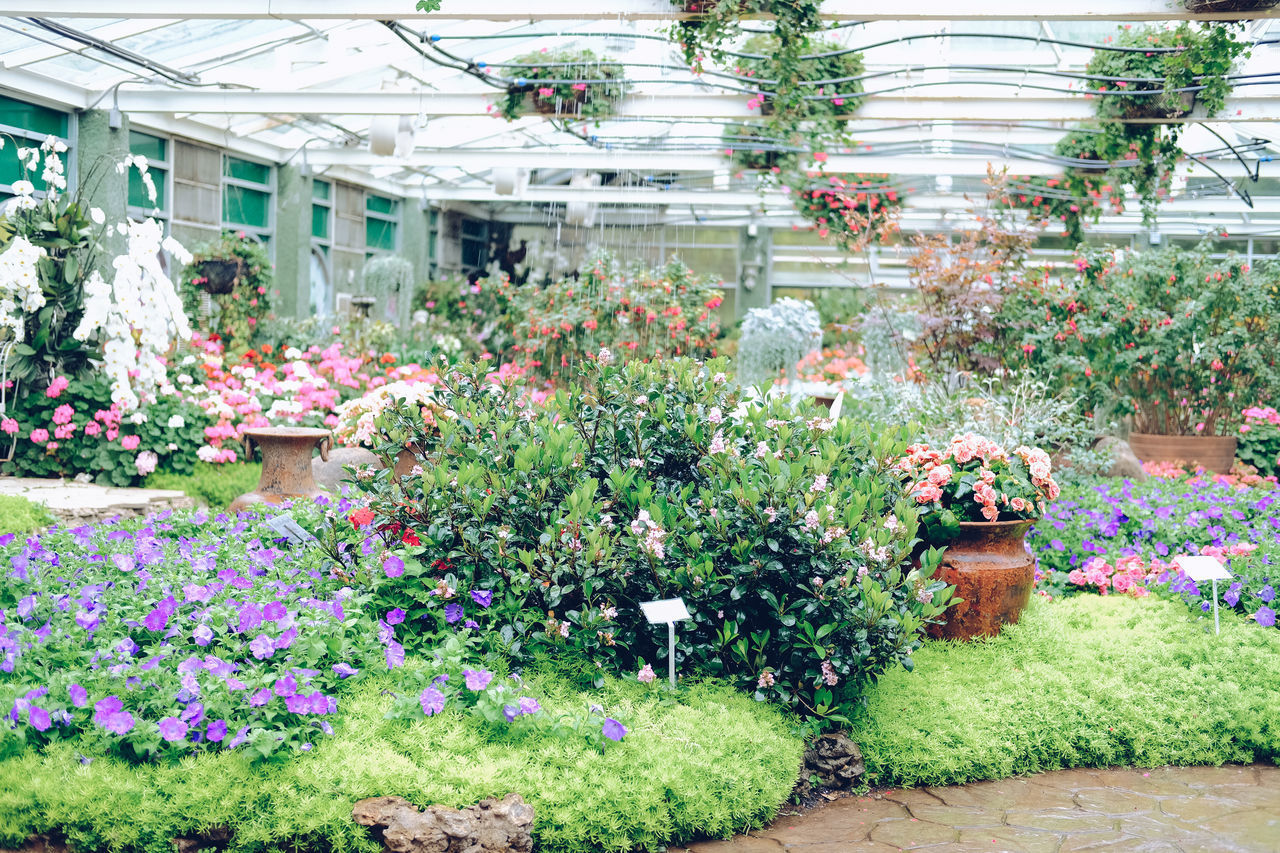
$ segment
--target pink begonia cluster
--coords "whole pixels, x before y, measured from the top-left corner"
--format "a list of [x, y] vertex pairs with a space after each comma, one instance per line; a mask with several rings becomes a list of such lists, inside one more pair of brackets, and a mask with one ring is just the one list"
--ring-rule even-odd
[[1247, 433], [1255, 426], [1265, 423], [1280, 427], [1280, 412], [1271, 407], [1251, 407], [1242, 411], [1246, 422], [1240, 426], [1240, 433]]
[[1280, 480], [1275, 476], [1262, 476], [1253, 468], [1244, 464], [1237, 460], [1228, 474], [1210, 472], [1202, 467], [1192, 467], [1180, 462], [1157, 461], [1143, 462], [1142, 467], [1149, 476], [1172, 480], [1186, 478], [1190, 485], [1213, 484], [1238, 488], [1275, 488], [1280, 486]]
[[[48, 427], [33, 427], [25, 437], [35, 444], [44, 446], [49, 452], [57, 451], [60, 442], [72, 438], [78, 429], [91, 437], [102, 435], [104, 440], [109, 442], [119, 440], [124, 449], [132, 451], [140, 445], [140, 439], [137, 435], [127, 434], [121, 437], [122, 412], [118, 403], [112, 403], [108, 409], [98, 409], [90, 415], [87, 411], [77, 412], [72, 404], [64, 403], [55, 408]], [[45, 390], [45, 396], [51, 399], [58, 399], [69, 386], [69, 380], [63, 376], [56, 376]], [[21, 424], [13, 417], [2, 417], [0, 421], [0, 432], [10, 436], [20, 433]]]
[[973, 433], [955, 435], [945, 448], [937, 450], [926, 444], [914, 444], [907, 448], [907, 453], [895, 466], [913, 481], [909, 491], [920, 505], [957, 501], [956, 494], [965, 474], [973, 474], [972, 496], [960, 500], [976, 503], [980, 516], [987, 521], [996, 521], [1005, 512], [1026, 518], [1044, 510], [1044, 501], [1057, 499], [1061, 490], [1052, 477], [1050, 457], [1042, 449], [1019, 446], [1012, 454], [1022, 461], [1028, 475], [1015, 475], [1031, 494], [1010, 496], [1007, 491], [996, 491], [998, 477], [1003, 487], [1014, 473], [1010, 465], [1012, 458], [1009, 452], [992, 440]]
[[207, 411], [217, 422], [204, 430], [208, 443], [196, 451], [201, 460], [216, 463], [234, 462], [238, 458], [236, 449], [246, 430], [257, 427], [285, 425], [335, 427], [339, 422], [337, 409], [345, 399], [351, 399], [393, 381], [424, 381], [435, 374], [415, 364], [396, 366], [391, 355], [346, 356], [340, 341], [323, 348], [314, 345], [305, 351], [292, 348], [276, 351], [266, 346], [246, 352], [237, 362], [227, 358], [220, 342], [195, 336], [192, 342], [200, 353], [194, 372], [201, 375], [181, 374], [177, 377], [187, 396]]
[[[1175, 562], [1166, 562], [1154, 557], [1149, 561], [1138, 555], [1130, 555], [1119, 558], [1112, 564], [1102, 557], [1095, 557], [1086, 562], [1083, 568], [1075, 569], [1068, 574], [1068, 582], [1080, 586], [1095, 587], [1100, 594], [1105, 595], [1112, 591], [1138, 598], [1147, 597], [1150, 593], [1148, 588], [1150, 584], [1167, 582], [1184, 574]], [[1213, 557], [1221, 562], [1236, 556], [1245, 556], [1256, 550], [1257, 546], [1249, 543], [1236, 543], [1228, 546], [1209, 546], [1199, 549], [1199, 555]]]

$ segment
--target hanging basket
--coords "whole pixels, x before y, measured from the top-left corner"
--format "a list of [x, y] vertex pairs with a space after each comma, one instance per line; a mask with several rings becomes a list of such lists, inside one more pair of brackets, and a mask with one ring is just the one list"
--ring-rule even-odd
[[539, 96], [535, 93], [531, 96], [535, 110], [541, 115], [566, 116], [575, 116], [580, 115], [582, 106], [586, 104], [589, 88], [574, 92], [575, 97], [569, 100], [554, 96], [545, 98]]
[[199, 286], [211, 295], [225, 295], [231, 293], [237, 280], [245, 271], [243, 261], [239, 258], [214, 258], [200, 262], [198, 266], [204, 282]]
[[1198, 14], [1207, 14], [1249, 12], [1270, 9], [1280, 4], [1280, 0], [1183, 0], [1183, 4], [1187, 11]]
[[1152, 119], [1175, 118], [1187, 115], [1195, 106], [1196, 92], [1177, 92], [1168, 94], [1157, 94], [1128, 101], [1123, 110], [1123, 117], [1129, 119]]

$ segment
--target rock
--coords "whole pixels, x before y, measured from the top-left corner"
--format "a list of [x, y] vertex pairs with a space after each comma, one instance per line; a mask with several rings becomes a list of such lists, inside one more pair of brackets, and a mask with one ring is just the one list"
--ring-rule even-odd
[[838, 732], [824, 735], [816, 739], [804, 755], [803, 777], [816, 776], [823, 787], [841, 789], [850, 789], [865, 772], [865, 766], [858, 746], [846, 734]]
[[535, 811], [516, 794], [509, 794], [501, 800], [489, 799], [459, 811], [434, 804], [422, 812], [402, 797], [387, 796], [364, 799], [355, 804], [352, 815], [355, 823], [371, 827], [390, 853], [530, 853], [532, 846], [531, 830]]
[[333, 492], [340, 492], [343, 481], [349, 479], [345, 467], [368, 466], [382, 467], [378, 457], [367, 449], [356, 447], [338, 447], [329, 452], [329, 461], [323, 461], [318, 455], [312, 459], [312, 475], [318, 486]]
[[1106, 454], [1110, 457], [1111, 463], [1105, 474], [1111, 477], [1127, 478], [1136, 482], [1146, 481], [1149, 477], [1138, 458], [1128, 443], [1116, 437], [1110, 436], [1105, 436], [1096, 441], [1093, 449]]

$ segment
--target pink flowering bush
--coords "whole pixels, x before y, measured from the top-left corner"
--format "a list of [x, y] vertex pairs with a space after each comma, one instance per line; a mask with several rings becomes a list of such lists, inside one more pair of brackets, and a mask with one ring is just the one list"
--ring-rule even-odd
[[1113, 591], [1119, 594], [1127, 594], [1138, 599], [1150, 595], [1149, 585], [1159, 582], [1173, 567], [1157, 558], [1148, 561], [1138, 555], [1128, 555], [1116, 559], [1114, 564], [1101, 557], [1095, 557], [1087, 561], [1082, 568], [1073, 569], [1068, 575], [1068, 583], [1106, 595]]
[[1044, 512], [1048, 502], [1057, 499], [1061, 490], [1052, 477], [1052, 466], [1048, 455], [1042, 450], [1021, 445], [1011, 453], [991, 440], [973, 433], [954, 436], [947, 446], [938, 450], [925, 443], [907, 447], [907, 453], [896, 462], [895, 469], [908, 485], [907, 490], [920, 509], [922, 521], [929, 533], [928, 541], [939, 543], [949, 541], [958, 531], [960, 522], [987, 522], [1034, 519]]
[[637, 602], [682, 596], [694, 617], [679, 628], [678, 671], [726, 677], [761, 699], [776, 699], [805, 714], [839, 720], [884, 669], [909, 662], [926, 624], [943, 614], [951, 593], [932, 577], [938, 555], [928, 554], [919, 568], [910, 563], [919, 524], [891, 466], [905, 449], [908, 434], [830, 418], [820, 409], [798, 411], [783, 401], [764, 406], [746, 402], [718, 359], [704, 365], [682, 359], [617, 366], [606, 349], [587, 366], [585, 380], [537, 407], [519, 385], [493, 382], [486, 365], [463, 366], [442, 376], [435, 395], [450, 415], [427, 426], [416, 406], [387, 407], [404, 438], [374, 447], [384, 457], [411, 448], [419, 470], [397, 481], [388, 470], [366, 474], [356, 481], [368, 504], [349, 515], [351, 525], [376, 530], [395, 557], [387, 577], [371, 577], [380, 607], [398, 607], [416, 619], [447, 599], [446, 618], [457, 621], [496, 619], [495, 628], [517, 660], [536, 650], [578, 658], [617, 674], [645, 679], [666, 666], [665, 634], [647, 625]]
[[154, 402], [127, 414], [113, 398], [109, 380], [99, 372], [79, 379], [55, 378], [43, 393], [33, 391], [0, 417], [0, 458], [12, 448], [14, 456], [0, 466], [0, 471], [8, 475], [34, 477], [74, 477], [84, 475], [103, 483], [118, 486], [136, 486], [158, 467], [183, 475], [190, 472], [210, 421], [205, 411], [183, 396], [175, 386], [160, 387]]

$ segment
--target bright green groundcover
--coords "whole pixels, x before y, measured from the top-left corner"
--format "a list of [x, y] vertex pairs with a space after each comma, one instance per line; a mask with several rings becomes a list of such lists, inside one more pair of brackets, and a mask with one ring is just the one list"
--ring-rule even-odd
[[173, 840], [221, 826], [233, 829], [230, 851], [310, 850], [336, 853], [382, 849], [350, 818], [354, 801], [373, 795], [401, 795], [420, 806], [438, 803], [460, 807], [516, 791], [535, 807], [534, 841], [540, 851], [657, 849], [697, 837], [729, 835], [766, 822], [793, 789], [803, 746], [784, 714], [719, 684], [696, 684], [683, 690], [678, 702], [658, 699], [660, 692], [614, 681], [585, 695], [545, 677], [534, 681], [552, 708], [601, 702], [631, 727], [626, 738], [603, 753], [582, 741], [533, 736], [508, 740], [484, 731], [474, 718], [448, 713], [412, 724], [386, 719], [388, 678], [372, 676], [344, 700], [343, 724], [305, 756], [253, 765], [237, 753], [207, 754], [164, 765], [132, 765], [98, 756], [85, 764], [73, 745], [0, 761], [0, 847], [17, 845], [32, 834], [49, 832], [66, 837], [77, 849], [173, 853]]
[[861, 744], [872, 784], [894, 786], [953, 784], [1071, 767], [1193, 765], [1276, 760], [1280, 752], [1280, 636], [1225, 613], [1220, 637], [1212, 633], [1212, 622], [1172, 602], [1086, 595], [1057, 601], [1034, 600], [1020, 622], [992, 641], [965, 644], [932, 642], [916, 654], [914, 672], [890, 671], [870, 694], [866, 715], [859, 719], [852, 737]]

